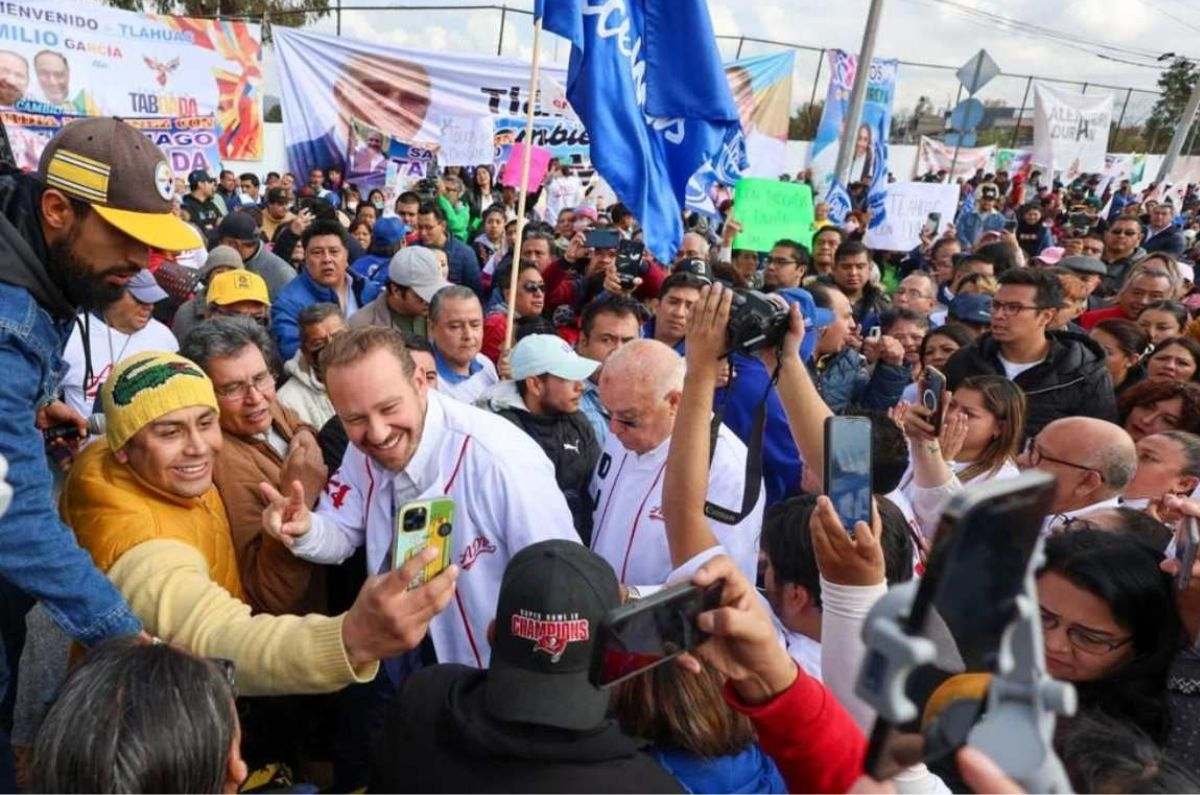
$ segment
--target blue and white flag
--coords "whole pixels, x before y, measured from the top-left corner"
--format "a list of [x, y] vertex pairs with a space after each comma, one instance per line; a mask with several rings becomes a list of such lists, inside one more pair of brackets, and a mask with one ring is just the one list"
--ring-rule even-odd
[[661, 262], [671, 260], [684, 234], [681, 213], [689, 180], [700, 171], [727, 171], [731, 150], [742, 133], [739, 116], [719, 55], [705, 1], [698, 0], [536, 0], [535, 15], [543, 20], [544, 28], [572, 41], [572, 50], [567, 87], [567, 98], [589, 132], [592, 164], [642, 224], [647, 247]]
[[824, 199], [828, 206], [828, 219], [836, 225], [840, 226], [844, 223], [852, 208], [852, 201], [845, 186], [834, 175]]

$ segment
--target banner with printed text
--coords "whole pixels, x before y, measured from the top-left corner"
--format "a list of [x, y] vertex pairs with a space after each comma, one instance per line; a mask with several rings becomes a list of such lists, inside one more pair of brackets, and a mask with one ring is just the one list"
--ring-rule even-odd
[[1068, 181], [1081, 173], [1097, 173], [1105, 170], [1105, 159], [1112, 115], [1113, 98], [1111, 93], [1089, 95], [1063, 92], [1035, 82], [1034, 86], [1035, 104], [1033, 153], [1035, 162], [1055, 172], [1061, 171]]
[[[145, 136], [165, 153], [175, 175], [184, 179], [191, 170], [202, 169], [214, 174], [220, 170], [222, 162], [219, 150], [219, 138], [214, 117], [210, 116], [169, 118], [155, 117], [126, 117], [125, 121], [142, 131]], [[28, 171], [36, 170], [43, 150], [49, 141], [64, 125], [83, 117], [78, 115], [32, 113], [15, 110], [0, 110], [0, 118], [3, 122], [19, 168]]]
[[[820, 122], [810, 150], [810, 166], [816, 194], [828, 201], [834, 196], [844, 195], [844, 191], [829, 192], [834, 186], [839, 141], [847, 134], [853, 135], [855, 142], [846, 185], [858, 182], [867, 183], [872, 227], [883, 222], [885, 210], [883, 199], [888, 179], [889, 152], [888, 145], [893, 101], [899, 65], [896, 59], [872, 59], [860, 124], [854, 132], [845, 130], [846, 118], [857, 67], [857, 55], [834, 49], [828, 52], [831, 77]], [[830, 206], [831, 218], [840, 215], [846, 208]]]
[[3, 0], [0, 4], [0, 107], [33, 114], [112, 115], [123, 117], [215, 117], [222, 158], [258, 161], [262, 157], [261, 44], [259, 25], [242, 22], [205, 20], [130, 12], [93, 4], [36, 0]]

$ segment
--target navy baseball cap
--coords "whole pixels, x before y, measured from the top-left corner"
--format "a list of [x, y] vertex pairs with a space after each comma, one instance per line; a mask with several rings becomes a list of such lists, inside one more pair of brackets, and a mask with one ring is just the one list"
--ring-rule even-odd
[[495, 621], [495, 640], [485, 681], [484, 708], [498, 720], [582, 731], [594, 729], [605, 721], [610, 695], [590, 684], [589, 675], [592, 652], [601, 620], [620, 603], [619, 582], [608, 563], [582, 544], [555, 539], [532, 544], [516, 554], [507, 565], [501, 582]]
[[956, 296], [950, 303], [948, 309], [948, 317], [952, 320], [979, 325], [989, 325], [992, 318], [992, 297], [985, 294], [967, 294]]
[[196, 169], [189, 173], [187, 180], [190, 189], [194, 190], [197, 185], [203, 182], [215, 182], [215, 179], [206, 171], [202, 169]]
[[814, 351], [822, 330], [833, 322], [835, 317], [831, 310], [817, 307], [811, 293], [802, 288], [796, 287], [779, 289], [775, 293], [782, 297], [790, 304], [799, 304], [805, 327], [805, 335], [801, 345], [800, 353], [802, 360], [807, 361], [812, 357]]

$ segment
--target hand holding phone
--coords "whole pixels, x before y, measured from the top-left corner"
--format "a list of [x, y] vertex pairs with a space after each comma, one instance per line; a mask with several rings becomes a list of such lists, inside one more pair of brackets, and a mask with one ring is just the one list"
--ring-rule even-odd
[[872, 506], [871, 522], [865, 523], [866, 532], [859, 531], [851, 538], [850, 533], [843, 527], [832, 502], [827, 496], [820, 496], [810, 517], [809, 530], [812, 536], [813, 548], [819, 572], [824, 579], [835, 584], [854, 586], [874, 586], [885, 582], [886, 574], [882, 547], [880, 542], [881, 528], [877, 510]]
[[872, 426], [869, 417], [826, 417], [824, 429], [824, 490], [847, 533], [853, 537], [858, 522], [871, 523], [872, 492]]
[[435, 548], [439, 554], [409, 583], [409, 588], [416, 588], [435, 577], [451, 564], [454, 503], [450, 497], [437, 497], [429, 500], [421, 500], [408, 503], [396, 514], [395, 541], [393, 551], [393, 568], [399, 569], [409, 560], [427, 547]]
[[605, 228], [593, 228], [586, 233], [585, 238], [585, 243], [586, 247], [596, 249], [617, 249], [621, 240], [620, 235], [615, 229]]
[[932, 239], [936, 234], [940, 223], [941, 215], [938, 211], [929, 213], [921, 231], [921, 237], [926, 237]]
[[944, 397], [947, 383], [946, 376], [934, 367], [927, 365], [922, 375], [920, 394], [920, 401], [922, 405], [929, 413], [928, 422], [932, 427], [934, 437], [940, 434], [945, 413]]
[[1176, 586], [1178, 590], [1183, 591], [1187, 590], [1191, 580], [1192, 570], [1200, 543], [1200, 522], [1193, 516], [1185, 515], [1179, 524], [1174, 537], [1175, 545], [1174, 556], [1179, 565], [1178, 570], [1175, 575]]

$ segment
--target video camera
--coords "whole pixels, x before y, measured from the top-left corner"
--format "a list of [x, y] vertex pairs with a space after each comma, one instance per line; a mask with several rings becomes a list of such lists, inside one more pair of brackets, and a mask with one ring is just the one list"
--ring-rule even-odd
[[786, 303], [754, 289], [734, 290], [727, 333], [727, 348], [749, 354], [760, 349], [778, 346], [789, 328], [789, 309]]

